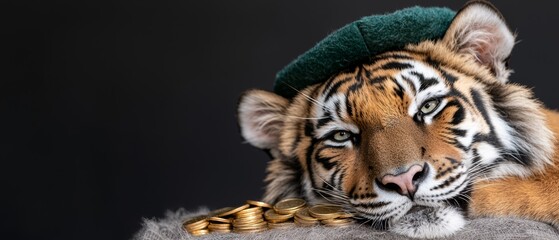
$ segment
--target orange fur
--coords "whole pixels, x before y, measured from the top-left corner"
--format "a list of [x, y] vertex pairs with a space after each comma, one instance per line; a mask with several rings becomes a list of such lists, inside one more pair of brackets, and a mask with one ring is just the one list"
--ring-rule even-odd
[[[552, 223], [559, 226], [559, 166], [559, 154], [556, 150], [552, 158], [555, 165], [550, 165], [542, 172], [526, 178], [518, 177], [507, 177], [502, 179], [481, 181], [474, 186], [470, 210], [471, 217], [488, 216], [496, 217], [503, 216], [511, 216], [532, 219]], [[559, 112], [548, 110], [543, 110], [545, 114], [549, 128], [557, 135], [559, 132]], [[555, 148], [559, 149], [559, 142], [555, 140]]]

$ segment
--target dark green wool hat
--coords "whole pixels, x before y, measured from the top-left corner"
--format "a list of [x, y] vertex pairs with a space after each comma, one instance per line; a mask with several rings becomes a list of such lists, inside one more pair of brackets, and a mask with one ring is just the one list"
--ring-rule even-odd
[[293, 61], [283, 69], [277, 73], [274, 88], [274, 92], [286, 98], [291, 98], [297, 94], [296, 90], [301, 90], [310, 85], [325, 81], [334, 74], [368, 59], [373, 56], [383, 52], [399, 49], [411, 43], [417, 43], [431, 39], [439, 39], [443, 37], [456, 12], [449, 9], [432, 7], [431, 8], [411, 7], [389, 14], [368, 16], [349, 24], [334, 32], [318, 43], [312, 48]]

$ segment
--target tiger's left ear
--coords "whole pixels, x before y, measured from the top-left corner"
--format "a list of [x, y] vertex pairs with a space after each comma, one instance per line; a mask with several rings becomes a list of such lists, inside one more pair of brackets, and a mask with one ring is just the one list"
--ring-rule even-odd
[[492, 5], [485, 1], [472, 1], [462, 8], [456, 15], [442, 40], [449, 48], [458, 53], [469, 54], [473, 55], [476, 60], [483, 65], [487, 66], [501, 82], [506, 82], [511, 72], [507, 67], [506, 61], [511, 52], [515, 42], [515, 36], [509, 29], [499, 11]]

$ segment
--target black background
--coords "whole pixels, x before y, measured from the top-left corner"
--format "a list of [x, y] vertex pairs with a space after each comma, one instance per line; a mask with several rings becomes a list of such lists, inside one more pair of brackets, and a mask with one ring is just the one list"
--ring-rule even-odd
[[[417, 4], [417, 1], [285, 1], [235, 1], [17, 1], [0, 5], [2, 47], [0, 51], [2, 71], [0, 78], [0, 146], [2, 197], [7, 203], [2, 204], [3, 239], [127, 239], [140, 228], [142, 217], [163, 217], [165, 210], [187, 209], [195, 210], [200, 206], [215, 208], [237, 205], [248, 199], [258, 199], [262, 193], [264, 170], [268, 158], [263, 152], [243, 143], [238, 131], [235, 114], [237, 98], [245, 90], [251, 88], [271, 89], [275, 73], [293, 59], [332, 31], [362, 16], [390, 11]], [[512, 30], [519, 32], [518, 43], [511, 59], [511, 65], [516, 71], [511, 80], [534, 87], [536, 95], [550, 107], [557, 108], [556, 75], [559, 64], [559, 35], [557, 26], [559, 18], [554, 2], [510, 1], [493, 1], [506, 18]], [[423, 6], [447, 6], [456, 10], [464, 3], [456, 1], [420, 1]]]

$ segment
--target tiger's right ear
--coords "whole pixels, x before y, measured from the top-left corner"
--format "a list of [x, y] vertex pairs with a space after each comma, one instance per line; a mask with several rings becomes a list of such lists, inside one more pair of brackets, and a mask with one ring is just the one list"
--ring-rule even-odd
[[288, 100], [276, 94], [261, 90], [249, 90], [242, 95], [238, 107], [238, 119], [241, 132], [244, 139], [254, 146], [263, 149], [274, 149], [278, 147], [280, 132], [283, 125], [283, 121], [285, 112], [289, 103]]
[[513, 48], [515, 41], [515, 35], [510, 31], [501, 14], [491, 3], [484, 1], [479, 0], [475, 1], [471, 1], [458, 12], [444, 36], [443, 41], [449, 48], [459, 53], [472, 55], [479, 63], [489, 68], [501, 82], [507, 82], [511, 71], [507, 66], [506, 62]]

